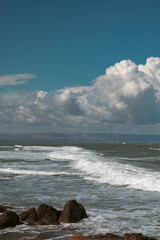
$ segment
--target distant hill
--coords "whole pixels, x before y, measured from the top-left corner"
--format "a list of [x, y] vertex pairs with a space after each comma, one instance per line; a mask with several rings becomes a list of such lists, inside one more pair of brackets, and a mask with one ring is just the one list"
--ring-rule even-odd
[[48, 134], [50, 133], [42, 134], [36, 134], [32, 133], [34, 134], [1, 134], [0, 137], [0, 141], [1, 143], [6, 142], [39, 142], [68, 143], [91, 143], [118, 142], [124, 142], [129, 143], [127, 142], [136, 143], [134, 142], [141, 143], [156, 143], [160, 142], [160, 135], [137, 135], [121, 134], [101, 133], [74, 133], [66, 134], [58, 133], [54, 133]]

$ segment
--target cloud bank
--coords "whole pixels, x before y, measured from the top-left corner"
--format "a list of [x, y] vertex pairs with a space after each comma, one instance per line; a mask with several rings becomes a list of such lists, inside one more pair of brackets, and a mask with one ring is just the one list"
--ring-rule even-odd
[[[97, 132], [144, 133], [158, 133], [160, 118], [160, 58], [151, 57], [147, 59], [145, 65], [137, 65], [130, 60], [124, 60], [106, 69], [105, 74], [98, 77], [94, 80], [90, 86], [86, 86], [67, 88], [52, 92], [37, 91], [27, 92], [10, 92], [10, 94], [3, 93], [0, 97], [0, 131], [5, 128], [5, 131], [13, 132], [13, 130], [19, 132], [46, 132], [50, 131], [73, 132]], [[21, 81], [26, 78], [21, 76]], [[14, 80], [12, 79], [15, 84], [18, 79]], [[2, 77], [0, 77], [1, 82]]]

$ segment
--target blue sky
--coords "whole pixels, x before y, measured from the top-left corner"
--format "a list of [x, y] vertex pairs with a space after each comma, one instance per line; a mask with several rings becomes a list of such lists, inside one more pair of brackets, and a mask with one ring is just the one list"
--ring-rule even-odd
[[[1, 34], [0, 41], [0, 89], [2, 102], [1, 107], [1, 114], [8, 113], [5, 118], [0, 116], [1, 126], [0, 132], [15, 131], [23, 132], [25, 126], [25, 130], [29, 132], [35, 131], [40, 132], [43, 126], [47, 124], [51, 127], [43, 127], [44, 131], [74, 131], [91, 131], [113, 132], [126, 132], [132, 128], [129, 132], [156, 133], [159, 128], [159, 109], [157, 89], [159, 79], [157, 66], [160, 55], [160, 0], [137, 0], [133, 1], [123, 0], [16, 0], [0, 0], [0, 30]], [[146, 76], [141, 78], [146, 82], [151, 82], [146, 88], [139, 83], [138, 87], [129, 85], [129, 92], [134, 92], [134, 104], [124, 90], [112, 100], [113, 95], [120, 86], [118, 80], [112, 80], [118, 88], [113, 89], [108, 79], [105, 74], [106, 69], [124, 60], [130, 60], [133, 64], [145, 66], [145, 74], [147, 74], [151, 66], [156, 65], [157, 77], [157, 83], [153, 85], [154, 77], [152, 83]], [[132, 107], [140, 96], [137, 89], [141, 90], [141, 97], [155, 99], [154, 107], [148, 102], [148, 106], [144, 106], [146, 101], [142, 100], [143, 104], [142, 109]], [[31, 93], [36, 105], [36, 96], [41, 102], [41, 106], [32, 109], [27, 101], [31, 98]], [[63, 118], [68, 117], [65, 125], [59, 122], [60, 116], [59, 111], [68, 111]], [[102, 94], [98, 89], [102, 89], [106, 86], [104, 95], [112, 96], [102, 102], [98, 96]], [[54, 110], [54, 115], [43, 119], [43, 114], [49, 114], [51, 109], [46, 110], [47, 106], [53, 106]], [[115, 102], [114, 106], [103, 103], [111, 100]], [[26, 114], [31, 114], [27, 124], [24, 119]], [[13, 117], [13, 112], [20, 113], [19, 119]], [[21, 129], [17, 130], [16, 122], [21, 121]], [[146, 67], [146, 58], [156, 57], [151, 60]], [[130, 83], [134, 77], [129, 72]], [[134, 83], [139, 79], [139, 75], [134, 78]], [[124, 76], [126, 86], [128, 86], [126, 75]], [[58, 96], [53, 104], [52, 99]], [[113, 125], [113, 115], [116, 120]], [[118, 74], [113, 70], [112, 75]], [[135, 118], [134, 110], [138, 114]], [[45, 106], [41, 112], [42, 104]], [[138, 72], [143, 68], [138, 67]], [[92, 107], [95, 98], [97, 100]], [[145, 108], [145, 114], [141, 114]], [[92, 114], [97, 111], [96, 116]], [[124, 78], [119, 75], [119, 79]], [[99, 110], [103, 104], [103, 109]], [[141, 115], [141, 120], [137, 120]], [[97, 80], [100, 75], [101, 79]], [[50, 117], [52, 120], [48, 122]]]
[[118, 0], [26, 0], [0, 0], [0, 30], [1, 34], [0, 43], [0, 50], [1, 54], [0, 61], [0, 74], [17, 74], [27, 72], [35, 74], [37, 79], [28, 83], [25, 87], [28, 90], [55, 90], [65, 86], [82, 85], [87, 85], [98, 76], [104, 73], [106, 68], [123, 59], [130, 59], [138, 64], [140, 63], [144, 64], [147, 57], [154, 56], [159, 56], [160, 48], [160, 34], [159, 30], [160, 22], [160, 17], [159, 13], [160, 7], [160, 1], [152, 1], [142, 0], [138, 1]]

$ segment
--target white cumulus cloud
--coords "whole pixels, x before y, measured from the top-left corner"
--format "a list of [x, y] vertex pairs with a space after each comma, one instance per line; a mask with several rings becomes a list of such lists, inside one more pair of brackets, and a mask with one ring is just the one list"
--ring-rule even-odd
[[137, 65], [130, 60], [124, 60], [106, 69], [106, 74], [98, 77], [91, 86], [88, 90], [88, 92], [78, 98], [79, 103], [81, 107], [87, 115], [94, 119], [107, 122], [119, 122], [123, 123], [130, 122], [143, 124], [157, 122], [157, 124], [160, 120], [159, 112], [160, 108], [159, 102], [160, 86], [159, 88], [160, 81], [160, 77], [159, 73], [160, 69], [160, 58], [148, 58], [145, 65]]
[[[14, 129], [19, 132], [28, 131], [50, 132], [59, 131], [65, 132], [68, 131], [85, 132], [89, 131], [96, 132], [101, 132], [148, 133], [151, 131], [157, 133], [160, 123], [160, 58], [151, 57], [147, 59], [145, 64], [138, 65], [130, 60], [124, 60], [106, 69], [105, 74], [98, 77], [94, 80], [90, 86], [82, 86], [62, 89], [54, 92], [39, 91], [25, 92], [18, 92], [2, 93], [0, 96], [0, 128], [10, 132]], [[18, 76], [5, 81], [15, 83], [19, 80], [24, 82], [27, 77]], [[33, 78], [35, 75], [29, 75], [28, 78]]]

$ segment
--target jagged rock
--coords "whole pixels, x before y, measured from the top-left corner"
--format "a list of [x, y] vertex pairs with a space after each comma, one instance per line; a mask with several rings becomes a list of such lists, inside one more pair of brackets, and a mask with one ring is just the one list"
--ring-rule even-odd
[[76, 200], [71, 200], [69, 201], [68, 201], [64, 207], [64, 208], [60, 216], [59, 220], [60, 222], [69, 223], [75, 223], [79, 221], [84, 218], [87, 218], [87, 215], [85, 210], [83, 206], [75, 201]]
[[55, 225], [59, 224], [58, 220], [59, 218], [59, 214], [61, 213], [51, 206], [49, 206], [45, 204], [41, 204], [37, 210], [37, 216], [39, 225], [40, 224], [48, 225], [49, 224], [57, 224]]
[[33, 223], [38, 221], [36, 209], [34, 208], [32, 208], [26, 211], [22, 212], [20, 216], [21, 220], [22, 221], [26, 222], [30, 224], [34, 224]]
[[14, 212], [10, 211], [5, 211], [0, 217], [0, 228], [10, 227], [13, 226], [19, 225], [21, 223], [20, 220], [19, 216]]

